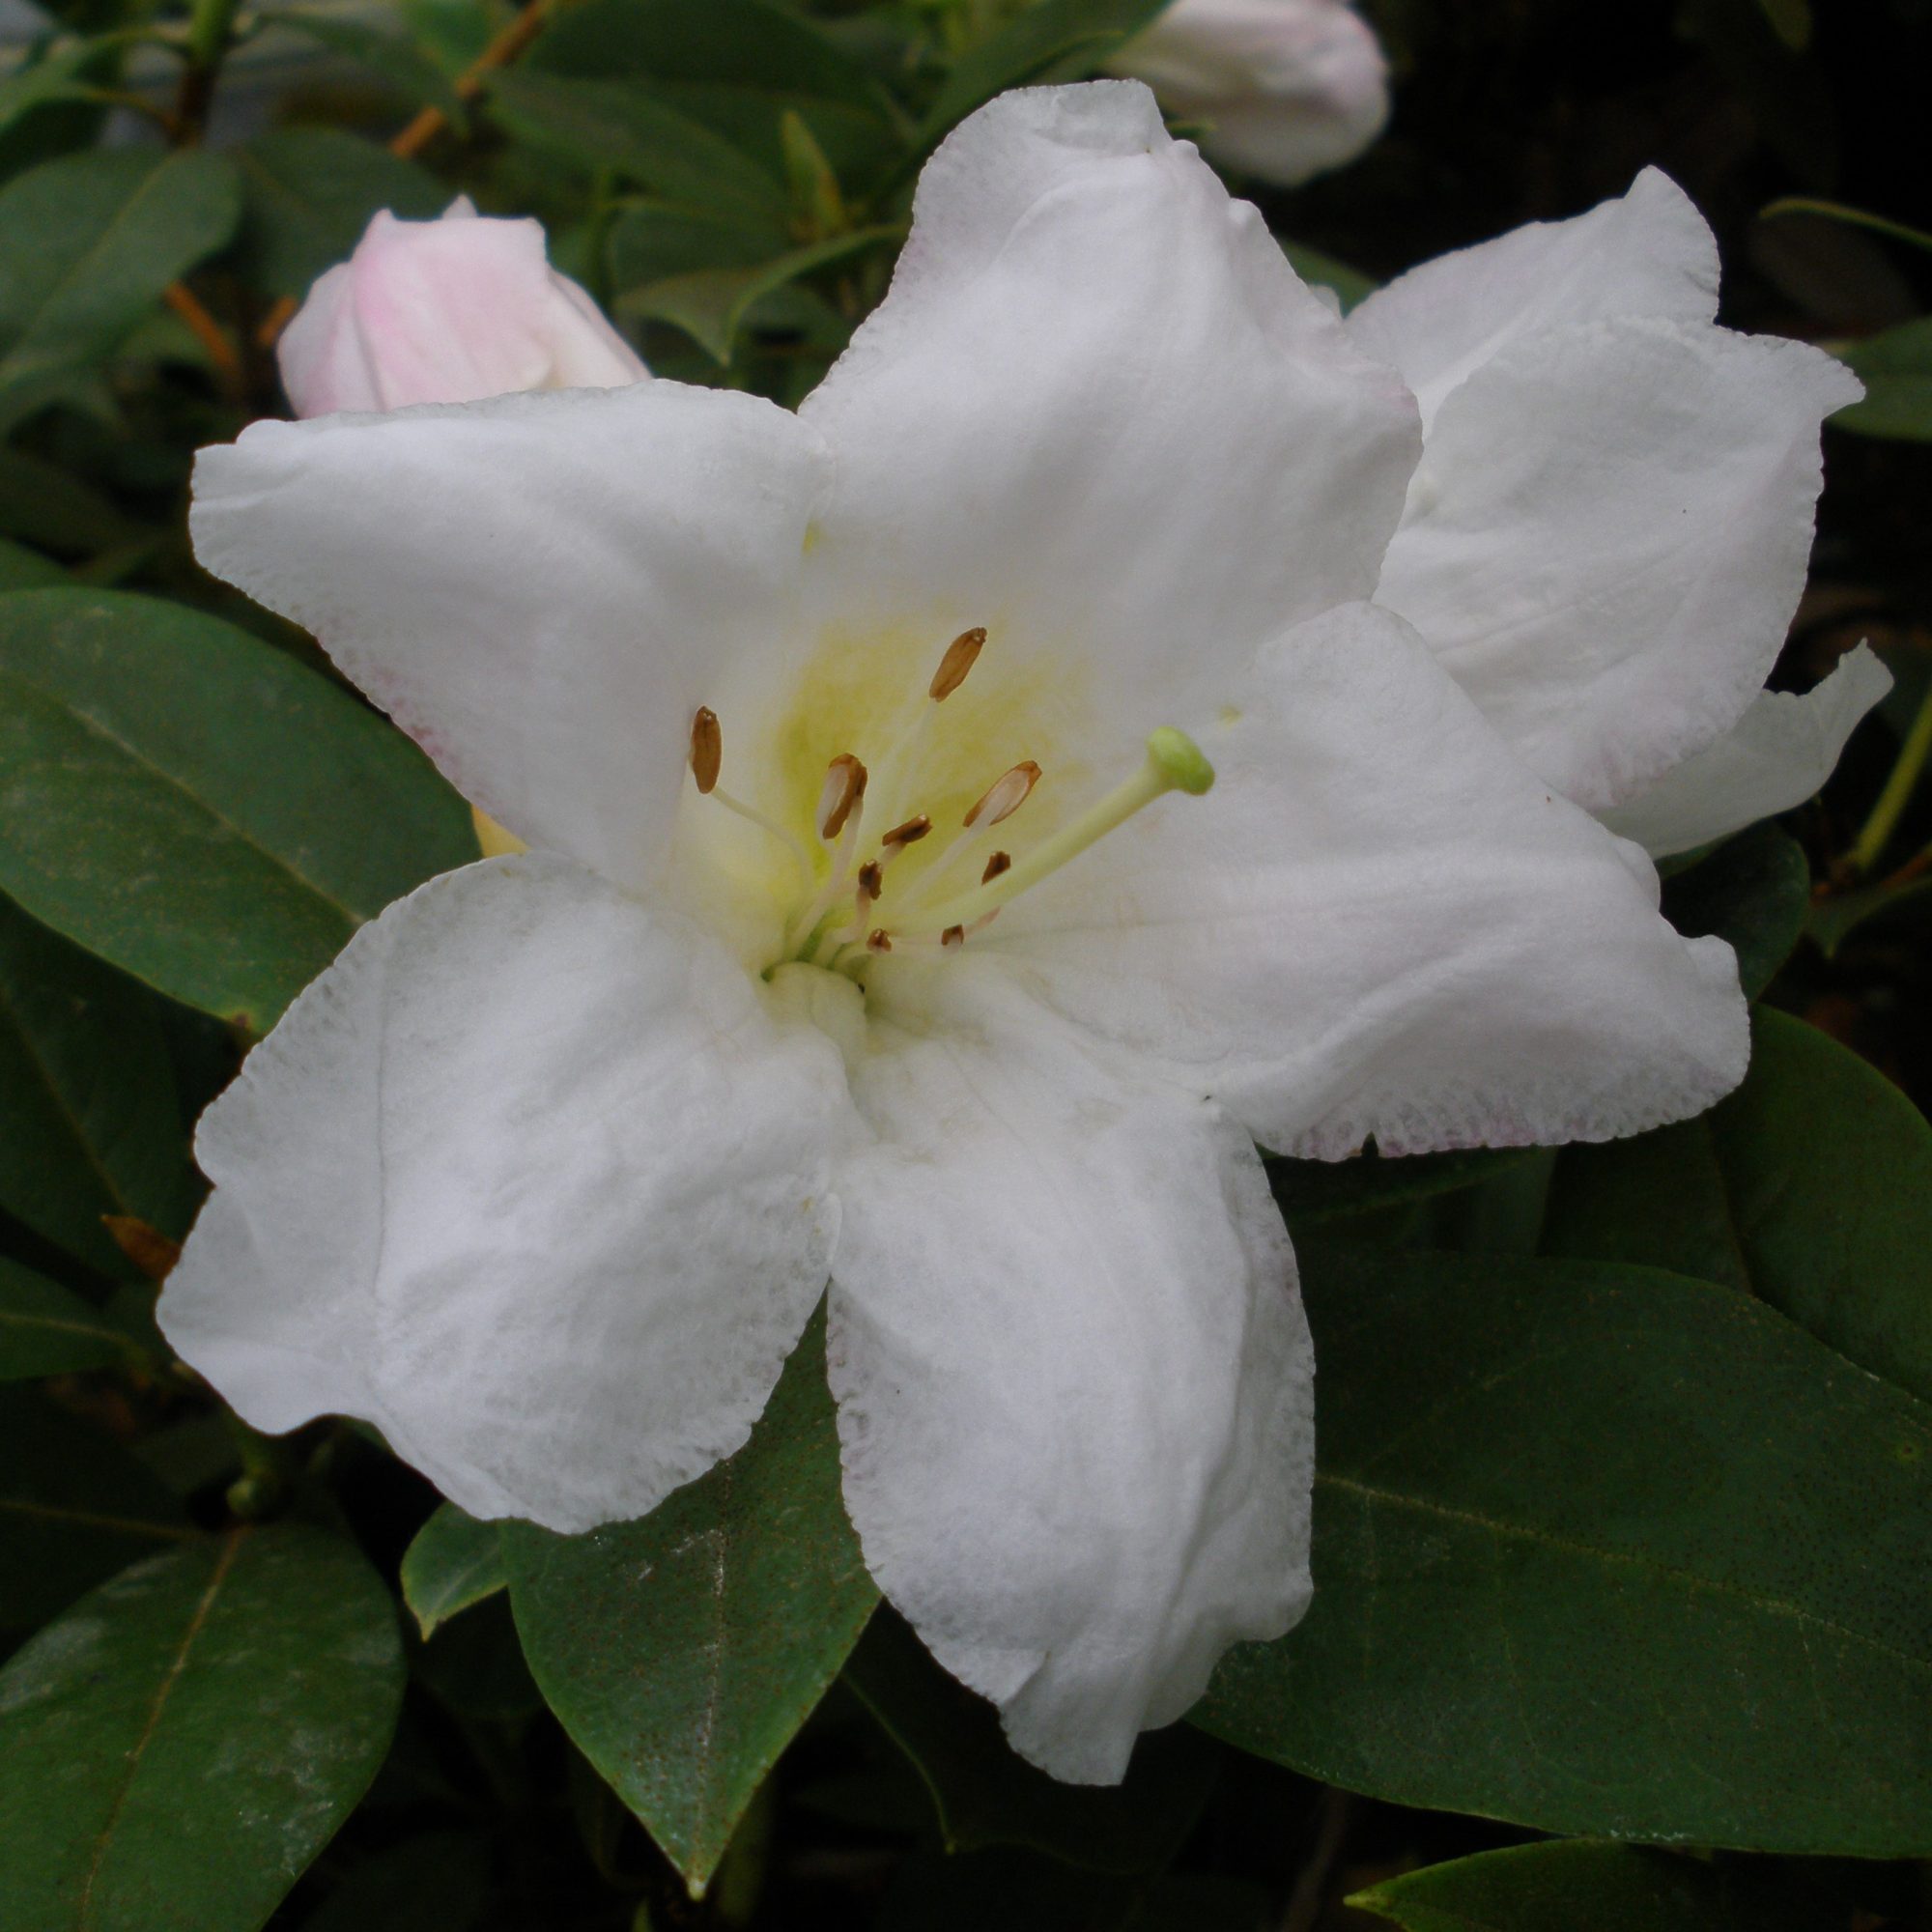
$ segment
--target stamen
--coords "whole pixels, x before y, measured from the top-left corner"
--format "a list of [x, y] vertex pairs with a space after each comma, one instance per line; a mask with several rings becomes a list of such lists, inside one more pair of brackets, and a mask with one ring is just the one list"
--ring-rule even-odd
[[896, 826], [883, 836], [881, 847], [890, 855], [925, 838], [931, 830], [931, 820], [922, 812]]
[[982, 872], [981, 883], [985, 885], [1010, 868], [1012, 863], [1010, 855], [1004, 851], [996, 851], [988, 860]]
[[867, 862], [860, 867], [857, 876], [859, 894], [868, 901], [875, 901], [883, 895], [883, 867], [876, 862]]
[[942, 701], [961, 685], [971, 670], [986, 641], [987, 633], [984, 627], [975, 627], [962, 632], [947, 648], [929, 685], [929, 696], [935, 702]]
[[1196, 744], [1177, 728], [1160, 726], [1147, 740], [1147, 758], [1141, 770], [996, 877], [940, 906], [920, 909], [921, 925], [941, 930], [953, 923], [965, 924], [969, 934], [979, 922], [1070, 861], [1154, 800], [1176, 789], [1198, 796], [1211, 788], [1214, 769]]
[[689, 757], [698, 792], [703, 795], [709, 795], [716, 785], [722, 765], [722, 730], [716, 714], [709, 707], [699, 706], [692, 721]]
[[880, 954], [893, 951], [893, 941], [891, 935], [883, 928], [875, 928], [867, 937], [866, 941], [867, 951]]
[[1002, 775], [965, 814], [962, 824], [969, 828], [976, 826], [983, 817], [988, 826], [997, 825], [1012, 815], [1024, 804], [1041, 776], [1041, 768], [1032, 760], [1024, 760]]
[[851, 753], [841, 753], [831, 760], [822, 787], [815, 818], [821, 838], [829, 843], [838, 836], [852, 811], [864, 798], [867, 778], [866, 766]]
[[965, 933], [963, 925], [956, 923], [946, 928], [941, 935], [941, 945], [944, 950], [954, 951], [963, 947]]

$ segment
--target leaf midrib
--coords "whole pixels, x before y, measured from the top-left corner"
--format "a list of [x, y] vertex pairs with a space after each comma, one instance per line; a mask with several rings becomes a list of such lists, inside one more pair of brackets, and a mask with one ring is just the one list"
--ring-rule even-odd
[[1670, 1582], [1732, 1598], [1763, 1612], [1785, 1616], [1914, 1669], [1932, 1675], [1932, 1660], [1901, 1651], [1880, 1639], [1836, 1623], [1797, 1604], [1761, 1594], [1721, 1579], [1704, 1577], [1635, 1551], [1612, 1549], [1560, 1536], [1529, 1524], [1510, 1522], [1427, 1497], [1382, 1489], [1349, 1477], [1317, 1470], [1315, 1486], [1335, 1489], [1367, 1501], [1471, 1527], [1506, 1540], [1533, 1545], [1570, 1555], [1634, 1569]]
[[87, 731], [125, 755], [131, 762], [153, 774], [169, 790], [292, 880], [299, 889], [347, 921], [352, 931], [365, 923], [369, 915], [360, 913], [298, 868], [292, 862], [267, 845], [105, 723], [81, 708], [66, 696], [22, 675], [18, 670], [0, 668], [0, 682], [12, 682], [40, 697]]

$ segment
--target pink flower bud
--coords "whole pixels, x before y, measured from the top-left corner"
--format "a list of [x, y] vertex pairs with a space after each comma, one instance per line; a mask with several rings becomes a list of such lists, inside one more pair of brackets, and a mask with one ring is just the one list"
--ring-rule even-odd
[[1176, 0], [1112, 63], [1116, 71], [1147, 81], [1171, 115], [1207, 124], [1198, 140], [1208, 156], [1271, 182], [1292, 185], [1347, 163], [1370, 145], [1385, 125], [1389, 110], [1387, 63], [1370, 26], [1342, 0]]
[[285, 387], [298, 414], [306, 417], [347, 411], [384, 411], [425, 402], [461, 402], [527, 389], [623, 386], [645, 379], [649, 372], [579, 285], [550, 270], [542, 228], [536, 220], [486, 218], [462, 197], [437, 221], [405, 221], [385, 212], [375, 214], [350, 260], [323, 273], [280, 338], [278, 356]]

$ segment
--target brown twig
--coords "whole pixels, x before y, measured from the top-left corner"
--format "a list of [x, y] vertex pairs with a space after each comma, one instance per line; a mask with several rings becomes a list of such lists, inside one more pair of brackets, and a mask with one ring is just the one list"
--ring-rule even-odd
[[176, 282], [164, 291], [164, 300], [186, 325], [207, 352], [225, 386], [238, 394], [245, 384], [245, 375], [240, 355], [221, 326], [184, 283]]
[[[512, 63], [526, 49], [546, 22], [555, 0], [532, 0], [494, 40], [455, 82], [453, 91], [467, 102], [482, 93], [490, 73]], [[446, 127], [447, 117], [443, 109], [434, 106], [424, 108], [389, 144], [392, 153], [403, 158], [412, 158]]]

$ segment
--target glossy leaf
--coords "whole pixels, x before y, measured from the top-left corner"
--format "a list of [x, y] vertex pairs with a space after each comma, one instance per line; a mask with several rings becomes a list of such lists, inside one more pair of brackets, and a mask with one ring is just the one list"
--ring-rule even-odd
[[132, 1215], [175, 1236], [184, 1234], [198, 1193], [177, 1107], [169, 1054], [153, 995], [0, 899], [0, 1208], [103, 1274], [125, 1275], [130, 1264], [102, 1221], [105, 1215]]
[[800, 277], [881, 243], [896, 243], [903, 232], [894, 225], [858, 230], [787, 253], [751, 270], [702, 270], [650, 283], [622, 297], [615, 306], [620, 315], [670, 323], [687, 332], [722, 365], [730, 362], [736, 339], [753, 306]]
[[0, 1258], [0, 1381], [13, 1381], [121, 1365], [139, 1358], [138, 1345], [130, 1331], [66, 1288]]
[[948, 1851], [957, 1853], [994, 1845], [1027, 1846], [1090, 1870], [1124, 1875], [1158, 1872], [1171, 1861], [1195, 1823], [1214, 1782], [1218, 1754], [1182, 1725], [1142, 1737], [1125, 1779], [1117, 1788], [1063, 1784], [1016, 1756], [1004, 1739], [995, 1709], [946, 1673], [898, 1616], [882, 1609], [845, 1665], [844, 1679], [910, 1760], [929, 1791]]
[[1566, 1149], [1559, 1158], [1544, 1237], [1546, 1253], [1634, 1262], [1701, 1276], [1753, 1292], [1861, 1366], [1921, 1397], [1932, 1398], [1932, 1300], [1927, 1272], [1932, 1247], [1932, 1126], [1907, 1097], [1868, 1065], [1817, 1030], [1776, 1010], [1760, 1009], [1754, 1017], [1752, 1065], [1742, 1088], [1705, 1117], [1629, 1141]]
[[240, 213], [239, 194], [233, 171], [222, 158], [192, 148], [165, 155], [146, 148], [86, 152], [46, 162], [0, 187], [0, 421], [12, 419], [58, 390], [60, 382], [106, 355], [153, 309], [166, 286], [228, 242]]
[[1321, 1385], [1311, 1611], [1283, 1641], [1231, 1652], [1195, 1717], [1222, 1737], [1325, 1781], [1410, 1804], [1470, 1811], [1545, 1830], [1780, 1851], [1901, 1858], [1932, 1851], [1932, 1409], [1864, 1375], [1776, 1313], [1732, 1290], [1642, 1268], [1309, 1245], [1301, 1259]]
[[47, 588], [0, 598], [0, 782], [9, 796], [8, 838], [0, 847], [0, 885], [37, 917], [180, 1000], [261, 1032], [359, 924], [425, 878], [476, 856], [469, 811], [407, 740], [350, 696], [249, 634], [185, 607], [120, 593]]
[[1269, 1157], [1266, 1166], [1275, 1198], [1293, 1230], [1429, 1199], [1487, 1182], [1529, 1157], [1530, 1150], [1469, 1150], [1403, 1157], [1383, 1157], [1371, 1148], [1344, 1161], [1330, 1162]]
[[557, 149], [590, 169], [608, 169], [643, 186], [671, 205], [698, 212], [712, 219], [760, 225], [783, 220], [786, 203], [783, 184], [764, 166], [697, 121], [654, 98], [645, 87], [513, 71], [495, 77], [491, 98], [497, 114], [518, 133]]
[[811, 22], [766, 0], [587, 0], [565, 11], [533, 49], [522, 68], [603, 82], [621, 80], [647, 83], [651, 97], [706, 126], [781, 179], [784, 165], [779, 121], [787, 108], [802, 115], [843, 180], [859, 180], [904, 152], [897, 110], [867, 71]]
[[1777, 826], [1764, 823], [1740, 834], [1698, 862], [1663, 881], [1663, 915], [1687, 937], [1714, 934], [1727, 941], [1737, 952], [1741, 982], [1747, 998], [1757, 998], [1790, 955], [1805, 926], [1809, 909], [1810, 874], [1804, 849]]
[[675, 1492], [648, 1518], [567, 1539], [519, 1522], [503, 1525], [502, 1544], [518, 1627], [538, 1684], [573, 1740], [639, 1818], [696, 1891], [707, 1883], [761, 1780], [844, 1662], [877, 1599], [843, 1509], [833, 1406], [824, 1379], [823, 1322], [813, 1321], [745, 1449], [704, 1477]]
[[364, 67], [398, 90], [409, 101], [437, 107], [458, 130], [467, 128], [468, 112], [450, 78], [419, 45], [405, 34], [359, 19], [301, 9], [277, 9], [274, 24], [291, 30]]
[[399, 1710], [403, 1669], [392, 1607], [383, 1585], [350, 1544], [302, 1527], [278, 1527], [200, 1540], [125, 1571], [26, 1644], [0, 1674], [0, 1841], [8, 1846], [9, 1932], [152, 1932], [156, 1926], [194, 1926], [197, 1932], [254, 1932], [365, 1791], [385, 1751]]
[[1758, 1865], [1721, 1864], [1641, 1847], [1560, 1841], [1490, 1852], [1420, 1869], [1354, 1895], [1348, 1903], [1411, 1932], [1812, 1932], [1831, 1922], [1794, 1875]]
[[0, 592], [57, 584], [66, 582], [66, 574], [57, 563], [35, 551], [0, 537]]
[[291, 128], [260, 135], [233, 153], [244, 199], [237, 256], [240, 269], [257, 287], [275, 295], [300, 297], [324, 270], [349, 257], [374, 213], [384, 209], [403, 218], [424, 219], [439, 215], [451, 199], [450, 191], [420, 168], [372, 142], [331, 128]]
[[163, 1484], [99, 1430], [79, 1421], [28, 1388], [0, 1388], [0, 1630], [33, 1629], [126, 1565], [188, 1539], [193, 1532], [180, 1503]]
[[442, 1502], [413, 1539], [401, 1561], [400, 1577], [404, 1600], [425, 1639], [445, 1620], [496, 1594], [506, 1586], [497, 1523], [476, 1520], [452, 1503]]
[[1838, 355], [1867, 385], [1865, 399], [1836, 412], [1832, 419], [1833, 426], [1869, 436], [1909, 440], [1932, 440], [1932, 316], [1902, 324], [1858, 342], [1838, 346]]

